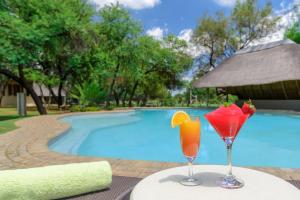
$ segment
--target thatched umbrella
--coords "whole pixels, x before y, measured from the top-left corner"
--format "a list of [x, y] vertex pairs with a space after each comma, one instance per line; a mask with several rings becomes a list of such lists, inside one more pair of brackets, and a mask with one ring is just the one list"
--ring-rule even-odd
[[234, 56], [226, 60], [215, 69], [194, 82], [194, 87], [201, 88], [223, 88], [228, 93], [237, 95], [241, 99], [300, 99], [300, 46], [289, 40], [282, 40], [284, 41], [275, 42], [263, 45], [252, 47], [236, 52]]

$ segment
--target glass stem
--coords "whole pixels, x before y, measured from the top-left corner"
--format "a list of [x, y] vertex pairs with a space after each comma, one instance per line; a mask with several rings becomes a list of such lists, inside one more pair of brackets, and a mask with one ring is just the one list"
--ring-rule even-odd
[[188, 162], [188, 179], [191, 180], [193, 179], [193, 166], [192, 162]]
[[227, 157], [228, 171], [229, 169], [228, 173], [228, 176], [232, 176], [232, 142], [231, 144], [227, 144]]

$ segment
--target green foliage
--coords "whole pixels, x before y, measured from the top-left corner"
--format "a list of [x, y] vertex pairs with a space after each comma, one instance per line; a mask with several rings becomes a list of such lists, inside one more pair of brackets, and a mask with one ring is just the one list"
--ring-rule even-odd
[[80, 105], [73, 105], [69, 108], [70, 112], [84, 112], [84, 107]]
[[279, 18], [272, 17], [272, 5], [268, 3], [265, 7], [260, 8], [258, 5], [257, 0], [246, 0], [244, 1], [237, 1], [230, 17], [226, 18], [223, 13], [218, 13], [214, 16], [204, 15], [200, 20], [193, 34], [193, 39], [194, 43], [206, 48], [208, 52], [208, 58], [209, 62], [207, 64], [198, 75], [199, 78], [212, 68], [213, 68], [218, 64], [218, 60], [224, 56], [227, 56], [227, 50], [232, 49], [238, 50], [247, 47], [250, 43], [267, 35], [272, 31], [273, 31]]
[[135, 63], [136, 45], [136, 40], [141, 31], [140, 24], [132, 19], [128, 11], [122, 8], [117, 4], [115, 5], [107, 6], [100, 10], [99, 14], [101, 21], [98, 26], [99, 40], [99, 45], [96, 51], [98, 59], [99, 57], [103, 59], [96, 61], [98, 68], [99, 74], [102, 77], [97, 77], [106, 84], [107, 98], [107, 103], [109, 103], [109, 99], [114, 91], [116, 85], [124, 83], [122, 75], [124, 74], [130, 73], [132, 67], [136, 67]]
[[[71, 111], [79, 111], [94, 110], [96, 106], [105, 102], [108, 109], [113, 108], [108, 104], [115, 99], [117, 105], [121, 102], [138, 105], [147, 105], [148, 100], [154, 100], [161, 105], [175, 105], [171, 90], [184, 87], [180, 75], [192, 65], [192, 58], [186, 54], [187, 43], [173, 35], [166, 36], [162, 41], [158, 41], [151, 37], [144, 35], [141, 24], [132, 18], [129, 11], [123, 8], [119, 4], [107, 6], [97, 11], [86, 1], [78, 0], [55, 0], [51, 1], [31, 0], [26, 1], [14, 0], [5, 0], [0, 2], [0, 70], [5, 68], [26, 83], [35, 82], [50, 87], [58, 87], [60, 95], [62, 87], [69, 91], [72, 98], [79, 100], [79, 106], [72, 106]], [[56, 98], [60, 105], [59, 94]], [[99, 20], [90, 20], [95, 16]]]
[[100, 111], [101, 109], [101, 108], [94, 106], [89, 106], [87, 107], [79, 105], [74, 105], [70, 107], [70, 112], [93, 112]]
[[[61, 104], [61, 88], [65, 86], [69, 83], [80, 80], [89, 68], [89, 66], [86, 61], [94, 43], [92, 36], [95, 36], [94, 26], [90, 18], [94, 15], [94, 9], [87, 1], [77, 0], [59, 0], [51, 1], [29, 0], [24, 1], [16, 0], [4, 0], [0, 2], [0, 43], [1, 47], [0, 52], [0, 70], [5, 69], [23, 83], [23, 87], [33, 81], [50, 87], [59, 86], [58, 95], [59, 104]], [[43, 113], [42, 104], [38, 97], [34, 99], [41, 113]], [[35, 92], [31, 91], [31, 96], [37, 96]]]
[[238, 0], [234, 8], [231, 16], [231, 20], [232, 28], [234, 36], [233, 40], [235, 40], [235, 44], [237, 49], [241, 49], [246, 47], [252, 42], [257, 39], [267, 36], [270, 32], [274, 30], [277, 22], [278, 22], [279, 18], [271, 17], [272, 13], [272, 7], [271, 3], [267, 3], [264, 7], [260, 8], [258, 4], [257, 0], [248, 0], [242, 1]]
[[90, 82], [85, 81], [82, 85], [80, 85], [78, 84], [74, 86], [74, 90], [72, 94], [71, 92], [71, 97], [78, 100], [80, 105], [80, 106], [84, 107], [89, 106], [94, 106], [98, 105], [102, 102], [104, 101], [105, 94], [102, 90], [101, 92], [101, 88], [99, 85], [96, 81]]
[[176, 105], [176, 102], [173, 97], [169, 94], [170, 95], [165, 96], [162, 100], [160, 106], [164, 106], [171, 107]]
[[[43, 38], [44, 34], [36, 29], [37, 25], [32, 21], [28, 15], [28, 12], [30, 12], [29, 8], [24, 9], [24, 13], [21, 11], [23, 6], [28, 5], [34, 7], [35, 2], [29, 1], [22, 6], [18, 5], [22, 3], [18, 1], [2, 1], [1, 5], [5, 3], [9, 7], [9, 11], [5, 9], [0, 9], [0, 44], [1, 48], [0, 53], [0, 59], [1, 63], [0, 67], [8, 66], [16, 70], [18, 65], [30, 65], [38, 60], [39, 55], [41, 51], [41, 46], [45, 40]], [[21, 6], [19, 12], [16, 7]], [[22, 17], [26, 15], [26, 19]]]
[[96, 69], [93, 77], [98, 80], [107, 92], [107, 107], [113, 97], [118, 105], [121, 98], [124, 103], [127, 98], [131, 107], [133, 99], [139, 102], [147, 103], [148, 98], [163, 98], [164, 94], [169, 89], [175, 88], [181, 86], [180, 74], [191, 65], [192, 59], [183, 52], [187, 46], [185, 42], [174, 36], [169, 35], [161, 42], [156, 40], [151, 37], [142, 35], [141, 27], [139, 23], [131, 18], [129, 12], [117, 5], [113, 5], [104, 7], [99, 13], [101, 20], [98, 27], [100, 40], [99, 45], [96, 50], [94, 58]]
[[300, 44], [300, 22], [296, 22], [291, 28], [289, 28], [285, 34], [285, 37], [291, 40], [292, 40], [297, 43]]
[[114, 110], [115, 107], [110, 105], [110, 106], [104, 108], [109, 111]]
[[224, 15], [223, 13], [217, 13], [215, 18], [208, 15], [204, 15], [200, 20], [198, 25], [194, 31], [193, 38], [194, 43], [198, 45], [202, 46], [208, 49], [209, 51], [209, 70], [212, 66], [214, 69], [217, 58], [224, 53], [226, 44], [230, 34], [228, 30], [229, 29], [228, 25], [228, 21]]
[[100, 111], [101, 109], [99, 107], [95, 107], [89, 106], [91, 107], [87, 107], [86, 106], [85, 111], [90, 112]]

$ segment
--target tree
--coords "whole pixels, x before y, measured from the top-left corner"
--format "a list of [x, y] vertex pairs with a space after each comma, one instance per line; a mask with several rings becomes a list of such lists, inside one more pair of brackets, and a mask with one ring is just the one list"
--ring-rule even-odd
[[296, 22], [293, 26], [286, 31], [285, 36], [286, 38], [290, 39], [299, 44], [300, 44], [300, 22]]
[[38, 63], [39, 56], [41, 55], [41, 47], [44, 41], [43, 37], [43, 33], [37, 30], [37, 25], [35, 22], [35, 18], [32, 18], [32, 14], [39, 11], [35, 8], [37, 1], [29, 1], [23, 2], [10, 0], [12, 1], [1, 1], [0, 12], [0, 44], [1, 48], [0, 53], [0, 74], [4, 75], [9, 78], [19, 83], [32, 97], [37, 107], [40, 114], [46, 114], [46, 111], [40, 99], [34, 90], [30, 81], [25, 76], [24, 70], [34, 70], [39, 68]]
[[[118, 4], [106, 6], [97, 13], [87, 1], [77, 0], [59, 0], [51, 1], [29, 0], [25, 1], [15, 0], [3, 0], [0, 4], [0, 73], [16, 81], [27, 90], [34, 100], [40, 113], [46, 114], [43, 102], [33, 89], [32, 85], [33, 81], [49, 88], [51, 93], [56, 99], [59, 107], [62, 103], [62, 87], [72, 92], [73, 96], [80, 100], [80, 104], [97, 105], [105, 99], [107, 108], [113, 98], [117, 105], [128, 100], [131, 107], [133, 99], [145, 103], [150, 98], [170, 99], [170, 90], [182, 87], [181, 74], [191, 66], [192, 58], [185, 53], [186, 43], [173, 35], [166, 36], [162, 42], [142, 34], [141, 25], [136, 21], [132, 19], [129, 12]], [[58, 96], [54, 94], [52, 87], [58, 87]]]
[[218, 13], [217, 12], [216, 17], [213, 17], [206, 15], [201, 18], [198, 25], [194, 31], [193, 36], [193, 40], [195, 44], [202, 46], [206, 48], [208, 52], [208, 53], [209, 64], [208, 62], [209, 69], [206, 70], [210, 70], [210, 68], [215, 68], [217, 59], [222, 55], [224, 54], [226, 46], [227, 41], [228, 43], [229, 36], [228, 25], [228, 21], [225, 17], [223, 13]]
[[44, 95], [42, 87], [49, 86], [49, 91], [52, 91], [53, 94], [52, 87], [56, 86], [59, 82], [59, 78], [52, 76], [50, 77], [45, 75], [42, 71], [34, 70], [29, 69], [28, 71], [27, 69], [23, 71], [27, 79], [35, 83], [39, 86], [39, 88], [41, 95], [41, 101], [45, 104], [49, 104], [51, 100], [50, 98], [46, 100], [45, 96]]
[[[58, 79], [58, 95], [57, 100], [59, 106], [62, 102], [61, 91], [70, 77], [76, 79], [79, 74], [85, 72], [87, 66], [83, 65], [84, 58], [90, 49], [91, 35], [93, 35], [91, 18], [94, 14], [93, 8], [86, 1], [76, 0], [60, 0], [50, 1], [30, 0], [26, 1], [12, 0], [1, 1], [0, 12], [0, 43], [1, 47], [0, 54], [0, 73], [18, 82], [32, 97], [36, 104], [38, 109], [41, 114], [47, 114], [42, 102], [33, 89], [31, 84], [33, 80], [31, 80], [32, 74], [40, 74], [47, 77], [47, 81], [54, 84]], [[51, 91], [51, 84], [48, 84], [49, 87]]]
[[235, 43], [232, 45], [235, 45], [236, 49], [242, 49], [248, 46], [252, 42], [256, 40], [264, 37], [271, 33], [275, 28], [279, 18], [272, 16], [273, 12], [271, 3], [267, 3], [262, 9], [258, 5], [257, 0], [248, 0], [242, 1], [238, 0], [234, 8], [231, 16], [232, 30], [233, 30]]
[[[43, 52], [39, 60], [39, 64], [41, 65], [43, 71], [47, 76], [48, 78], [53, 77], [58, 80], [57, 85], [58, 87], [57, 98], [53, 91], [52, 92], [60, 108], [63, 102], [62, 93], [63, 88], [67, 86], [67, 82], [78, 78], [89, 70], [89, 65], [85, 62], [93, 46], [97, 40], [95, 37], [96, 33], [95, 26], [92, 22], [91, 19], [95, 13], [92, 7], [84, 1], [80, 0], [58, 0], [47, 2], [48, 5], [41, 5], [38, 10], [41, 14], [39, 22], [40, 26], [48, 27], [45, 33], [46, 40], [42, 47]], [[48, 85], [51, 91], [51, 86], [49, 83]]]
[[187, 46], [186, 42], [178, 39], [178, 38], [172, 35], [168, 35], [160, 44], [153, 40], [151, 44], [151, 38], [144, 38], [144, 57], [143, 61], [141, 65], [144, 64], [144, 67], [140, 69], [138, 85], [139, 87], [138, 101], [142, 101], [144, 106], [149, 98], [160, 98], [164, 99], [170, 92], [170, 90], [179, 88], [179, 87], [183, 86], [181, 76], [182, 73], [187, 70], [191, 66], [192, 62], [192, 58], [185, 53], [185, 49]]
[[[273, 17], [272, 5], [268, 3], [265, 7], [259, 8], [256, 0], [247, 0], [243, 1], [237, 1], [229, 20], [221, 13], [217, 13], [215, 17], [204, 15], [200, 20], [193, 34], [193, 40], [195, 44], [206, 48], [208, 52], [208, 58], [209, 62], [207, 63], [208, 67], [204, 67], [204, 74], [212, 68], [215, 68], [217, 64], [225, 58], [231, 56], [233, 51], [247, 47], [252, 42], [266, 36], [273, 31], [279, 18], [277, 17]], [[203, 75], [202, 71], [200, 75]]]
[[131, 66], [134, 61], [135, 43], [137, 36], [141, 33], [141, 29], [140, 24], [132, 19], [128, 11], [124, 9], [118, 4], [104, 7], [99, 13], [101, 20], [99, 24], [99, 44], [98, 51], [99, 57], [104, 58], [100, 60], [103, 72], [105, 70], [105, 78], [108, 84], [107, 92], [106, 107], [110, 106], [110, 101], [115, 87], [116, 81], [120, 74], [119, 73], [125, 68]]
[[133, 71], [133, 73], [131, 73], [131, 78], [132, 84], [130, 89], [129, 90], [129, 99], [128, 106], [132, 108], [132, 101], [138, 88], [138, 87], [142, 82], [142, 81], [146, 79], [148, 74], [155, 72], [157, 63], [157, 61], [159, 54], [159, 50], [161, 49], [160, 42], [148, 36], [144, 36], [139, 38], [138, 37], [137, 53], [137, 57], [136, 61], [137, 66]]

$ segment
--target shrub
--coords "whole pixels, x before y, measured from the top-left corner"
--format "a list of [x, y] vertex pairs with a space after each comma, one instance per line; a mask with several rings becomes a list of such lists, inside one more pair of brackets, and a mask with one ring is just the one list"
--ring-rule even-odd
[[84, 85], [75, 85], [75, 87], [71, 94], [71, 97], [78, 100], [81, 106], [95, 106], [102, 102], [104, 100], [105, 96], [105, 94], [99, 85], [96, 81], [90, 82], [87, 81], [82, 84]]
[[91, 106], [87, 107], [79, 105], [72, 105], [74, 106], [70, 107], [70, 111], [73, 112], [90, 112], [99, 111], [102, 110], [98, 107], [95, 107]]
[[114, 110], [114, 106], [107, 106], [109, 107], [105, 107], [105, 109], [111, 111], [109, 110]]
[[70, 107], [70, 112], [83, 112], [83, 107], [79, 105], [74, 105]]
[[86, 106], [85, 111], [89, 112], [100, 111], [100, 108], [98, 107], [93, 107], [89, 106], [91, 107], [87, 107]]

